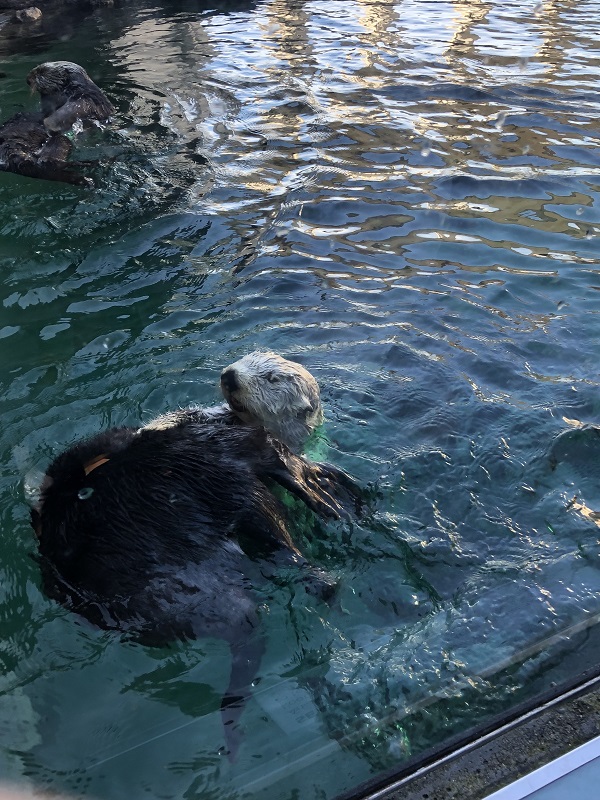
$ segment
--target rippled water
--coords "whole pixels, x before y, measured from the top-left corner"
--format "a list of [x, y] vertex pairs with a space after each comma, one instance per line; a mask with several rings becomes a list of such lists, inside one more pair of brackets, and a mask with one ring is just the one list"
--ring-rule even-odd
[[[33, 104], [23, 78], [40, 61], [68, 58], [84, 65], [119, 109], [111, 129], [78, 138], [80, 156], [97, 159], [95, 192], [0, 174], [1, 297], [1, 618], [0, 773], [12, 780], [104, 798], [331, 798], [599, 662], [600, 442], [599, 348], [600, 2], [550, 2], [301, 2], [278, 0], [220, 6], [129, 3], [0, 42], [3, 118]], [[178, 404], [215, 402], [220, 368], [256, 347], [269, 347], [306, 365], [320, 381], [327, 419], [311, 455], [335, 462], [354, 474], [375, 498], [359, 523], [321, 527], [303, 543], [311, 559], [340, 578], [340, 603], [331, 608], [303, 595], [294, 582], [265, 590], [263, 620], [269, 641], [258, 680], [243, 716], [245, 738], [235, 764], [220, 755], [224, 739], [218, 709], [227, 680], [230, 656], [223, 642], [204, 640], [162, 650], [142, 648], [92, 628], [42, 595], [27, 502], [50, 458], [75, 439], [109, 425], [132, 424]]]

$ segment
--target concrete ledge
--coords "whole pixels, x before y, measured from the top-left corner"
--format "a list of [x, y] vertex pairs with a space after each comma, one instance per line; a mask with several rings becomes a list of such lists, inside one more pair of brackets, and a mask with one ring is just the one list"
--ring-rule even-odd
[[455, 739], [444, 747], [445, 754], [422, 758], [419, 763], [406, 764], [395, 775], [390, 774], [344, 795], [337, 800], [483, 800], [494, 792], [600, 735], [600, 676], [595, 675], [554, 697], [540, 698], [536, 707], [517, 709], [509, 721], [481, 731], [479, 736], [475, 733], [469, 741]]

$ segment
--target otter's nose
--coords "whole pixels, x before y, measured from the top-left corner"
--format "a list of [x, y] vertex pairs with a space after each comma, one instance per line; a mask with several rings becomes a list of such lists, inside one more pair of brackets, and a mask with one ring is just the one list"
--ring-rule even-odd
[[221, 377], [221, 386], [230, 393], [234, 392], [240, 388], [237, 379], [237, 375], [235, 369], [227, 368], [222, 372]]

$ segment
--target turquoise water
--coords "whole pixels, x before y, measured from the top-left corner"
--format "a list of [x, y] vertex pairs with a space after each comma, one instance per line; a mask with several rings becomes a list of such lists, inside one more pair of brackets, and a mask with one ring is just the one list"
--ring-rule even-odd
[[[600, 546], [599, 372], [600, 2], [282, 2], [215, 5], [133, 3], [0, 42], [2, 117], [35, 105], [24, 81], [28, 70], [42, 61], [68, 58], [84, 65], [118, 108], [111, 128], [78, 138], [79, 157], [96, 159], [94, 192], [0, 173], [1, 301], [1, 616], [0, 774], [16, 782], [108, 799], [139, 797], [292, 800], [327, 800], [599, 662]], [[224, 757], [219, 705], [230, 667], [226, 644], [208, 639], [159, 650], [122, 642], [58, 607], [42, 595], [27, 505], [50, 459], [75, 439], [110, 425], [133, 424], [178, 405], [216, 402], [220, 368], [257, 347], [269, 347], [308, 366], [320, 382], [327, 420], [311, 453], [348, 469], [375, 497], [363, 520], [297, 532], [310, 559], [339, 577], [339, 602], [331, 607], [303, 594], [294, 580], [261, 590], [267, 646], [257, 681], [242, 718], [245, 737], [235, 764]]]

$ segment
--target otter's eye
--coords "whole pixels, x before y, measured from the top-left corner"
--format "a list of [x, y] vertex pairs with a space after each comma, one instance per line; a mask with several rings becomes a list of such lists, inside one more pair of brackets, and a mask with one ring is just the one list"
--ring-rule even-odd
[[267, 381], [271, 383], [278, 383], [280, 379], [279, 377], [276, 373], [270, 372], [266, 375], [266, 377]]

